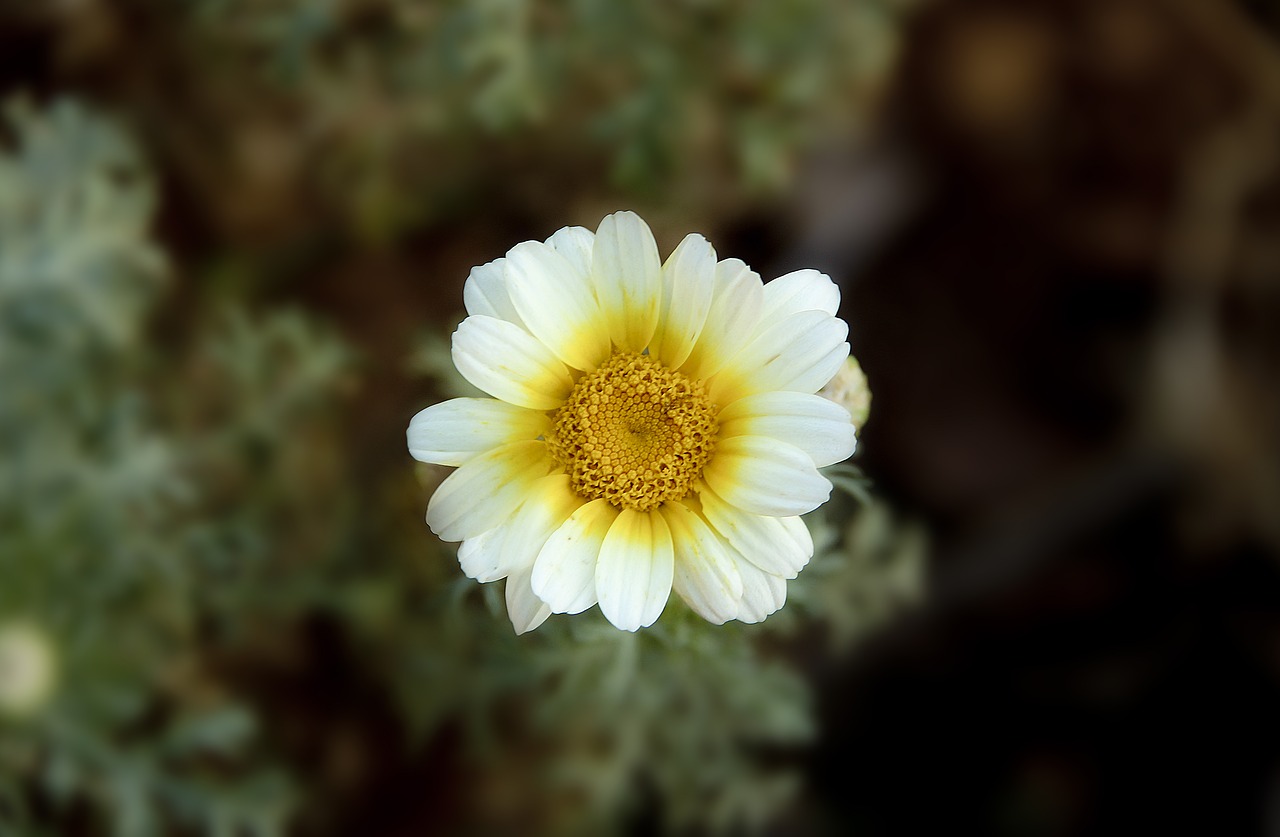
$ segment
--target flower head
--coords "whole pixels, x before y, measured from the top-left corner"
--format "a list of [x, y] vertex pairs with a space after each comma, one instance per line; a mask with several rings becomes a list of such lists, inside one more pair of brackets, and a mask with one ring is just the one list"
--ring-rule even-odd
[[23, 622], [11, 622], [0, 626], [0, 716], [20, 717], [30, 714], [45, 704], [55, 686], [55, 651], [48, 637], [40, 630]]
[[821, 388], [818, 394], [845, 407], [849, 411], [855, 427], [861, 429], [869, 416], [872, 396], [866, 376], [857, 360], [850, 355], [828, 384]]
[[518, 633], [534, 629], [552, 613], [578, 613], [596, 604], [618, 628], [631, 631], [653, 624], [673, 591], [710, 622], [760, 621], [784, 604], [787, 584], [812, 557], [813, 543], [800, 516], [827, 501], [832, 486], [816, 469], [847, 458], [855, 446], [854, 426], [847, 409], [817, 394], [848, 358], [847, 327], [836, 315], [840, 292], [827, 276], [813, 270], [795, 271], [766, 284], [739, 259], [720, 260], [704, 237], [691, 233], [663, 263], [649, 227], [632, 212], [606, 216], [595, 233], [574, 226], [561, 229], [544, 242], [521, 242], [502, 258], [472, 270], [463, 291], [468, 315], [453, 337], [453, 360], [463, 376], [494, 398], [457, 398], [414, 415], [408, 430], [408, 450], [420, 461], [459, 467], [438, 487], [428, 506], [427, 523], [445, 541], [458, 541], [463, 572], [484, 583], [505, 578], [508, 611]]

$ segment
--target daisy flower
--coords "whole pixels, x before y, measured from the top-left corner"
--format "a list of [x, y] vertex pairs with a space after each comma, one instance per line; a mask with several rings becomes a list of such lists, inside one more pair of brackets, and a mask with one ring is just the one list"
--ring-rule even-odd
[[598, 604], [605, 617], [621, 630], [634, 631], [656, 621], [673, 591], [706, 620], [759, 622], [784, 604], [787, 584], [812, 557], [813, 541], [799, 516], [827, 502], [832, 486], [817, 469], [848, 458], [855, 446], [855, 431], [848, 410], [817, 394], [848, 358], [847, 325], [836, 316], [840, 293], [829, 277], [814, 270], [799, 270], [766, 283], [739, 259], [720, 259], [705, 237], [689, 234], [663, 263], [648, 225], [632, 212], [606, 216], [595, 233], [581, 227], [564, 227], [544, 242], [519, 243], [502, 258], [473, 269], [463, 289], [468, 316], [453, 335], [452, 358], [461, 375], [493, 398], [456, 398], [414, 415], [407, 432], [409, 452], [420, 461], [459, 467], [438, 486], [427, 507], [427, 524], [444, 541], [458, 541], [462, 571], [482, 583], [506, 579], [506, 604], [517, 634], [534, 629], [552, 613], [578, 613]]

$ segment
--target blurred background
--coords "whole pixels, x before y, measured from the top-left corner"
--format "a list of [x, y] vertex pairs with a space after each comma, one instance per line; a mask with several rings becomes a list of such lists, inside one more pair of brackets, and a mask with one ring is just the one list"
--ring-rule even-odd
[[[644, 5], [584, 0], [8, 0], [0, 4], [0, 835], [839, 834], [1280, 834], [1280, 7], [1263, 0], [683, 0]], [[653, 630], [621, 635], [593, 612], [514, 637], [497, 586], [471, 583], [421, 519], [443, 470], [411, 462], [403, 432], [414, 411], [465, 391], [447, 357], [467, 272], [518, 242], [633, 208], [652, 224], [664, 254], [691, 230], [770, 277], [806, 265], [832, 274], [874, 399], [852, 466], [836, 467], [836, 499], [809, 517], [818, 553], [764, 625], [710, 627], [673, 603]]]

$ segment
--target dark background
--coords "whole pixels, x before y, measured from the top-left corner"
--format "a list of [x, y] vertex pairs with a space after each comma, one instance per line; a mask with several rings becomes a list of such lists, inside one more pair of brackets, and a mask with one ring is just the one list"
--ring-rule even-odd
[[1280, 732], [1273, 715], [1280, 687], [1277, 469], [1280, 423], [1274, 382], [1280, 367], [1280, 227], [1277, 216], [1275, 8], [1211, 3], [955, 3], [936, 4], [912, 24], [890, 102], [885, 139], [865, 166], [892, 168], [916, 188], [914, 209], [868, 253], [827, 245], [859, 267], [847, 293], [855, 352], [870, 375], [876, 400], [861, 460], [881, 489], [930, 516], [937, 537], [929, 604], [825, 681], [824, 714], [832, 730], [812, 768], [834, 814], [873, 834], [977, 832], [1010, 834], [1175, 833], [1271, 834], [1280, 829]]

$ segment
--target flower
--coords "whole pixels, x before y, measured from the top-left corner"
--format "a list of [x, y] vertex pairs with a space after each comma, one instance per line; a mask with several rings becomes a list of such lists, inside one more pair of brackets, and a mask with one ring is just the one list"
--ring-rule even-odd
[[409, 452], [420, 461], [459, 467], [440, 484], [428, 504], [427, 524], [444, 541], [462, 541], [457, 554], [464, 573], [482, 583], [506, 578], [506, 605], [517, 634], [534, 629], [552, 613], [579, 613], [598, 603], [605, 617], [621, 630], [634, 631], [657, 620], [673, 590], [696, 612], [713, 623], [761, 621], [784, 604], [787, 584], [809, 561], [814, 545], [801, 516], [828, 500], [832, 485], [817, 469], [849, 457], [856, 442], [849, 411], [817, 394], [848, 358], [847, 325], [836, 316], [840, 290], [827, 276], [811, 269], [792, 272], [766, 284], [740, 259], [720, 260], [706, 238], [690, 233], [663, 264], [651, 232], [636, 214], [621, 211], [604, 218], [595, 234], [581, 227], [563, 227], [544, 242], [518, 243], [505, 257], [473, 269], [463, 289], [468, 316], [453, 335], [452, 359], [463, 377], [494, 398], [453, 398], [414, 415], [407, 432]]
[[861, 429], [869, 415], [872, 396], [866, 376], [857, 360], [849, 356], [830, 381], [819, 390], [818, 394], [845, 407], [849, 412], [856, 428]]
[[10, 622], [0, 626], [0, 714], [15, 717], [29, 715], [43, 705], [52, 693], [55, 682], [55, 652], [50, 641], [41, 630], [22, 622]]

